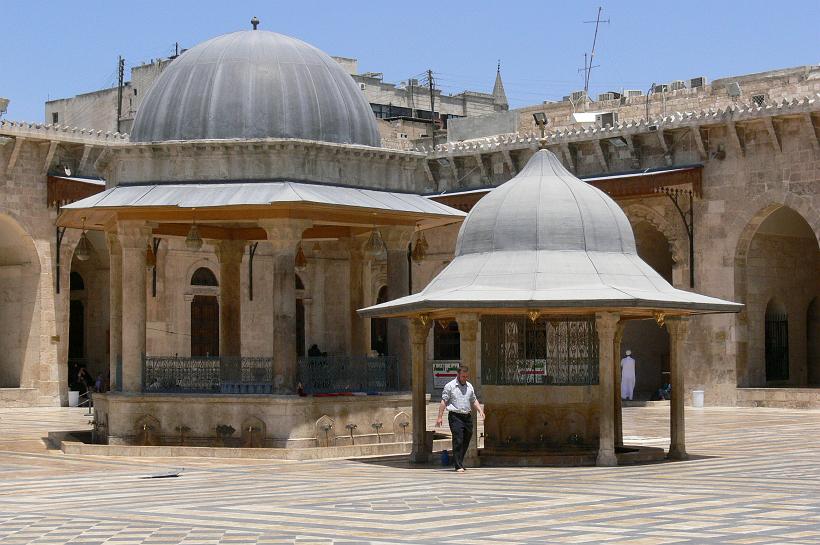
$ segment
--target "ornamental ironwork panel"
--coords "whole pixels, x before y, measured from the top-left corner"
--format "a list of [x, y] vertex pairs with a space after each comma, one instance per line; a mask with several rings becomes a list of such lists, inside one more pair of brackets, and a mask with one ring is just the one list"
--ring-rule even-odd
[[766, 379], [768, 381], [788, 380], [789, 376], [789, 354], [788, 331], [788, 319], [786, 314], [779, 315], [767, 316], [765, 320], [765, 357]]
[[273, 375], [273, 358], [255, 357], [190, 357], [168, 356], [143, 356], [143, 391], [161, 393], [246, 393], [255, 394], [272, 393]]
[[598, 385], [598, 341], [594, 318], [554, 319], [542, 318], [533, 322], [526, 317], [506, 316], [486, 316], [481, 319], [482, 334], [482, 384], [495, 385]]
[[297, 379], [306, 394], [322, 393], [377, 392], [392, 392], [399, 391], [399, 376], [398, 359], [394, 356], [362, 357], [339, 356], [299, 357]]

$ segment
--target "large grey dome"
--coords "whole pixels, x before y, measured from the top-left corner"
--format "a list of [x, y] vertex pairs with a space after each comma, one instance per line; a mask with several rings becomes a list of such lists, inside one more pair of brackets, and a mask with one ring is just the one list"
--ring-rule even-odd
[[185, 52], [165, 69], [143, 101], [136, 115], [130, 141], [139, 142], [178, 140], [275, 138], [292, 138], [373, 146], [380, 146], [380, 137], [374, 114], [364, 96], [352, 78], [327, 54], [300, 40], [268, 31], [250, 30], [223, 35], [202, 43]]
[[566, 250], [612, 252], [636, 254], [635, 240], [629, 221], [620, 207], [606, 194], [590, 185], [581, 181], [566, 170], [556, 156], [549, 151], [541, 150], [533, 157], [517, 176], [488, 194], [477, 203], [466, 219], [461, 229], [455, 255], [510, 250]]

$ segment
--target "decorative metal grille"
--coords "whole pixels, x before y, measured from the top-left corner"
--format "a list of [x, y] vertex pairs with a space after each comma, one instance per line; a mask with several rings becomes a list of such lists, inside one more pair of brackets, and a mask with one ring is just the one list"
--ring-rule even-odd
[[143, 362], [143, 391], [162, 393], [271, 393], [273, 380], [273, 358], [255, 357], [189, 357], [167, 356], [145, 356]]
[[591, 385], [598, 384], [598, 341], [594, 318], [570, 319], [539, 319], [534, 322], [525, 317], [505, 316], [484, 316], [481, 321], [482, 333], [482, 384], [495, 385]]
[[398, 361], [395, 356], [363, 357], [336, 356], [298, 358], [298, 382], [302, 384], [305, 393], [383, 392], [392, 392], [399, 391], [399, 372]]
[[766, 379], [768, 381], [788, 380], [789, 376], [789, 354], [788, 331], [788, 319], [786, 314], [767, 316], [765, 320], [765, 357]]

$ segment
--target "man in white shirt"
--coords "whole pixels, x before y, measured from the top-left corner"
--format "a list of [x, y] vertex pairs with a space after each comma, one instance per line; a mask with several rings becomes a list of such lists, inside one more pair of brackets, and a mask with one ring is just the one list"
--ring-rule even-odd
[[457, 472], [464, 472], [464, 458], [472, 436], [473, 430], [471, 407], [474, 407], [483, 420], [484, 416], [483, 409], [477, 399], [473, 386], [467, 381], [469, 369], [466, 365], [460, 365], [458, 371], [457, 377], [445, 385], [442, 394], [442, 400], [440, 405], [436, 422], [437, 427], [442, 426], [443, 412], [448, 409], [448, 421], [452, 436], [453, 457], [454, 467]]
[[626, 350], [625, 357], [620, 361], [621, 369], [621, 398], [627, 400], [632, 400], [633, 396], [636, 379], [635, 370], [635, 361], [631, 356], [631, 350]]

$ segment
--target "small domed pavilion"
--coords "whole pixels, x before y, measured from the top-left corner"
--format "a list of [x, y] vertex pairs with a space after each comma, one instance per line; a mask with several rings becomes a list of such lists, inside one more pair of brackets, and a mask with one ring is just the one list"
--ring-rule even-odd
[[574, 177], [549, 150], [539, 150], [520, 173], [482, 198], [467, 216], [459, 232], [454, 260], [420, 292], [359, 311], [365, 316], [409, 317], [412, 325], [413, 383], [413, 461], [428, 460], [430, 443], [425, 436], [425, 342], [431, 327], [437, 322], [458, 321], [462, 362], [468, 365], [486, 408], [485, 441], [479, 460], [492, 464], [520, 464], [537, 463], [617, 465], [618, 459], [640, 451], [623, 447], [621, 435], [618, 355], [624, 324], [630, 320], [654, 320], [669, 331], [672, 396], [669, 458], [685, 459], [683, 367], [686, 363], [685, 342], [689, 317], [703, 313], [738, 312], [743, 305], [673, 288], [638, 256], [632, 229], [622, 209], [602, 191]]
[[[254, 18], [254, 29], [215, 37], [184, 52], [164, 69], [138, 109], [130, 140], [107, 147], [95, 165], [106, 177], [106, 191], [63, 207], [57, 225], [82, 230], [82, 258], [95, 253], [110, 263], [110, 361], [112, 392], [95, 396], [98, 423], [109, 443], [226, 443], [219, 430], [242, 430], [226, 444], [260, 446], [319, 446], [344, 444], [346, 425], [374, 443], [392, 435], [398, 440], [408, 431], [409, 347], [404, 320], [388, 320], [380, 334], [381, 353], [373, 354], [369, 321], [358, 317], [355, 310], [376, 301], [380, 288], [393, 298], [410, 293], [408, 246], [416, 231], [463, 221], [464, 213], [421, 196], [428, 182], [421, 153], [383, 148], [375, 115], [353, 78], [327, 54], [297, 39], [258, 29]], [[107, 242], [92, 246], [84, 231], [103, 231]], [[329, 397], [354, 393], [379, 396]]]

